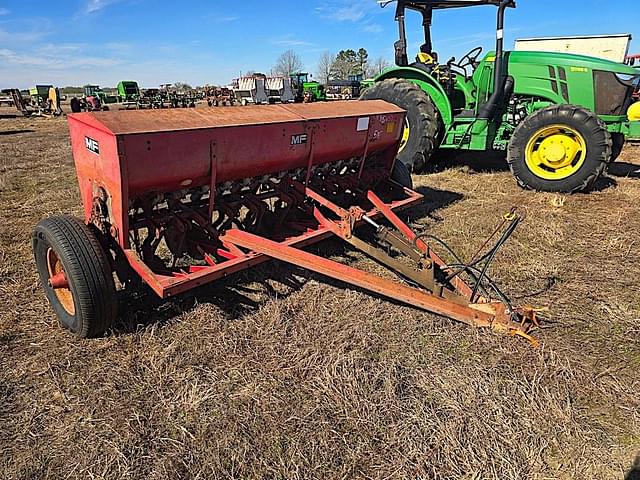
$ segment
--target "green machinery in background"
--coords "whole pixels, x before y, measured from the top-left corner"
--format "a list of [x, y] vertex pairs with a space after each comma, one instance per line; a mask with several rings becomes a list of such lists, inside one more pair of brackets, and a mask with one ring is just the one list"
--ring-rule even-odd
[[[522, 187], [545, 191], [572, 192], [588, 189], [619, 154], [630, 129], [627, 114], [634, 88], [640, 80], [640, 72], [627, 65], [585, 56], [543, 52], [503, 51], [505, 9], [516, 6], [514, 0], [398, 0], [395, 16], [399, 26], [399, 39], [395, 44], [395, 67], [384, 71], [362, 95], [363, 99], [384, 99], [408, 110], [399, 158], [415, 171], [423, 172], [436, 148], [473, 151], [506, 150], [510, 169]], [[481, 58], [482, 48], [474, 48], [457, 62], [454, 57], [442, 63], [432, 48], [431, 29], [433, 10], [491, 4], [498, 7], [496, 49]], [[425, 40], [414, 62], [409, 62], [405, 29], [405, 15], [407, 8], [422, 14]]]
[[137, 102], [140, 98], [140, 90], [137, 82], [133, 81], [120, 81], [117, 85], [117, 94], [119, 102]]
[[4, 95], [9, 95], [14, 106], [23, 116], [30, 116], [34, 115], [38, 116], [59, 116], [63, 114], [61, 107], [61, 98], [59, 89], [51, 85], [37, 85], [25, 92], [30, 96], [25, 98], [19, 89], [4, 89], [0, 92]]
[[31, 99], [31, 104], [34, 106], [43, 104], [49, 97], [50, 89], [54, 87], [51, 85], [37, 85], [29, 89], [28, 93]]
[[97, 85], [86, 85], [83, 87], [84, 95], [85, 99], [92, 97], [97, 97], [102, 105], [108, 104], [112, 104], [117, 103], [118, 99], [116, 95], [109, 95]]
[[311, 101], [325, 101], [327, 98], [325, 86], [316, 81], [309, 81], [309, 74], [300, 72], [292, 74], [290, 76], [292, 80], [294, 93], [296, 102]]

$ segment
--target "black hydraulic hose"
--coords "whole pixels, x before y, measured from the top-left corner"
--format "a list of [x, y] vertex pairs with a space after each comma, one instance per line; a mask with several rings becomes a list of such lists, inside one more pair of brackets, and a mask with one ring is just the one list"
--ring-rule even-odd
[[[505, 231], [500, 239], [496, 244], [483, 258], [486, 258], [479, 278], [473, 290], [471, 297], [471, 302], [474, 301], [480, 284], [487, 271], [489, 266], [492, 262], [500, 249], [512, 234], [515, 230], [520, 221], [520, 217], [516, 217]], [[473, 266], [478, 264], [480, 260], [478, 262], [474, 262]]]
[[[493, 290], [498, 298], [513, 312], [513, 306], [510, 298], [505, 294], [501, 290], [497, 285], [496, 282], [486, 275], [485, 274], [484, 279], [485, 283]], [[451, 264], [446, 267], [455, 268], [460, 268], [467, 271], [467, 273], [472, 274], [476, 274], [480, 275], [481, 271], [475, 267], [470, 266], [462, 264]]]
[[[458, 269], [446, 278], [447, 282], [461, 273], [465, 272], [470, 276], [474, 283], [474, 287], [470, 299], [472, 303], [475, 299], [480, 289], [486, 294], [486, 289], [482, 286], [483, 280], [487, 281], [491, 287], [511, 309], [510, 300], [503, 294], [491, 279], [487, 275], [488, 269], [497, 254], [513, 233], [523, 218], [516, 215], [501, 236], [497, 243], [482, 256], [476, 260], [468, 264], [464, 263], [451, 247], [445, 242], [436, 236], [429, 234], [420, 234], [415, 237], [413, 241], [413, 246], [418, 249], [417, 242], [421, 240], [430, 239], [441, 245], [451, 256], [455, 260], [456, 264], [446, 264], [447, 269]], [[475, 267], [484, 261], [482, 269]]]
[[[456, 265], [460, 265], [461, 267], [465, 267], [467, 266], [459, 257], [455, 252], [446, 242], [439, 238], [433, 235], [427, 234], [420, 234], [415, 237], [413, 241], [413, 246], [418, 249], [417, 242], [420, 240], [430, 239], [441, 245], [451, 256], [457, 263]], [[446, 278], [447, 283], [450, 280], [467, 269], [462, 268], [460, 270], [452, 274]], [[467, 270], [467, 272], [474, 282], [477, 284], [477, 278], [473, 272]], [[448, 264], [447, 267], [451, 267]]]

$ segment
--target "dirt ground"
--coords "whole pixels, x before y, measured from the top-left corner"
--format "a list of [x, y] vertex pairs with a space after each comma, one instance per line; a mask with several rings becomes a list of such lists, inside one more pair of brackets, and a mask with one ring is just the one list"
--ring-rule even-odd
[[[30, 246], [31, 229], [42, 218], [59, 212], [81, 214], [65, 119], [0, 119], [0, 479], [353, 478], [550, 479], [622, 479], [640, 478], [640, 274], [640, 146], [629, 146], [592, 193], [565, 196], [519, 190], [502, 160], [473, 155], [442, 161], [437, 173], [413, 178], [426, 197], [425, 204], [408, 212], [415, 227], [441, 236], [468, 258], [513, 205], [524, 209], [528, 216], [497, 259], [490, 273], [518, 303], [545, 308], [545, 328], [537, 333], [544, 345], [536, 351], [524, 341], [481, 331], [350, 289], [275, 261], [162, 304], [149, 297], [125, 309], [115, 330], [104, 338], [79, 342], [59, 327], [38, 283]], [[332, 240], [313, 248], [355, 265], [367, 261]]]

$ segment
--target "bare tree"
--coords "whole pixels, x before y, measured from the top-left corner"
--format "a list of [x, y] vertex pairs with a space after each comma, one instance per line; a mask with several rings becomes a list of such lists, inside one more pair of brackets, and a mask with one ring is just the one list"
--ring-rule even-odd
[[281, 54], [277, 60], [273, 70], [276, 74], [283, 76], [289, 76], [290, 74], [299, 72], [303, 68], [303, 64], [298, 54], [292, 50], [288, 50]]
[[329, 52], [330, 51], [325, 51], [321, 56], [318, 61], [317, 70], [317, 75], [321, 83], [326, 85], [330, 79], [332, 75], [334, 67], [334, 55]]
[[379, 75], [383, 71], [391, 65], [386, 59], [382, 57], [378, 57], [377, 59], [367, 65], [367, 69], [366, 76], [370, 78]]

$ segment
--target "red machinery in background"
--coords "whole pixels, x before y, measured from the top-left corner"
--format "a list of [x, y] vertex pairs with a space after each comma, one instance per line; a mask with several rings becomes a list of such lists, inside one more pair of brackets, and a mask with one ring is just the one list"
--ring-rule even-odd
[[[69, 116], [71, 139], [85, 215], [83, 222], [64, 215], [41, 220], [33, 234], [33, 249], [45, 291], [62, 324], [81, 337], [98, 335], [110, 327], [116, 316], [114, 273], [120, 288], [126, 288], [133, 278], [140, 277], [159, 297], [167, 298], [273, 258], [288, 262], [376, 293], [474, 326], [491, 328], [535, 341], [527, 334], [536, 321], [533, 312], [515, 308], [485, 273], [489, 262], [520, 220], [516, 215], [503, 222], [507, 226], [500, 242], [479, 259], [466, 265], [457, 258], [448, 265], [428, 244], [426, 236], [418, 236], [394, 213], [422, 201], [422, 196], [412, 189], [411, 178], [405, 166], [395, 162], [405, 116], [403, 109], [378, 100], [235, 108], [84, 113]], [[384, 278], [307, 252], [302, 247], [334, 234], [396, 273], [403, 281]], [[355, 228], [364, 223], [374, 230], [370, 239], [360, 236]]]

